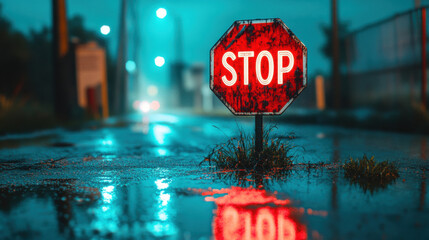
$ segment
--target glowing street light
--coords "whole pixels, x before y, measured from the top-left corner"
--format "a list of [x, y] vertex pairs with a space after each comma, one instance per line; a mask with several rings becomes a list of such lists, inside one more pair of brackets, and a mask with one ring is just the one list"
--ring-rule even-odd
[[156, 101], [152, 101], [150, 105], [152, 110], [157, 111], [160, 107], [160, 103], [159, 102], [155, 100]]
[[165, 18], [167, 14], [167, 13], [166, 9], [162, 8], [158, 8], [160, 9], [157, 9], [156, 14], [157, 17], [161, 19]]
[[110, 32], [110, 26], [106, 25], [102, 25], [100, 28], [100, 30], [101, 34], [106, 35], [108, 35]]
[[155, 65], [159, 67], [162, 67], [165, 63], [165, 59], [163, 57], [159, 56], [158, 55], [155, 59]]
[[127, 71], [130, 73], [134, 73], [136, 69], [136, 64], [133, 60], [129, 60], [126, 62], [126, 66], [125, 66]]
[[140, 104], [140, 110], [145, 113], [149, 112], [151, 108], [151, 107], [150, 103], [146, 101], [142, 101]]

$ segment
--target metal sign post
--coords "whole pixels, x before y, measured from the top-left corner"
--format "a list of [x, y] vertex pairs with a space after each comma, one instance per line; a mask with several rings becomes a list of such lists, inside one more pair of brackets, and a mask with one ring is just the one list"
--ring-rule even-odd
[[263, 115], [259, 115], [259, 114], [255, 116], [255, 150], [258, 156], [262, 151], [263, 147]]

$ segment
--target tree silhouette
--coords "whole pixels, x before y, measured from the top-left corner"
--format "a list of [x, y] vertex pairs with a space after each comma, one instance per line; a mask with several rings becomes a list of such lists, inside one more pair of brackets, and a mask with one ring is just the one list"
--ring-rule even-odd
[[[326, 41], [322, 46], [320, 50], [323, 54], [325, 56], [330, 59], [332, 58], [332, 26], [323, 24], [320, 27], [325, 37]], [[340, 51], [340, 63], [344, 63], [346, 60], [346, 45], [344, 37], [349, 33], [349, 24], [347, 23], [340, 23], [338, 24]]]
[[29, 56], [27, 40], [23, 34], [13, 29], [11, 23], [2, 15], [2, 6], [0, 3], [0, 45], [1, 49], [0, 58], [0, 93], [8, 96], [15, 95], [21, 91], [23, 85], [25, 85], [27, 64]]
[[[4, 95], [10, 97], [18, 96], [48, 105], [53, 104], [53, 76], [52, 53], [52, 28], [45, 26], [38, 30], [31, 29], [27, 36], [13, 29], [12, 23], [2, 15], [2, 7], [0, 3], [0, 95]], [[96, 31], [86, 29], [84, 25], [84, 17], [77, 15], [72, 17], [68, 21], [69, 39], [79, 39], [79, 43], [85, 43], [89, 41], [95, 41], [102, 46], [106, 45], [104, 39], [98, 35]], [[106, 51], [108, 77], [114, 76], [114, 62]]]

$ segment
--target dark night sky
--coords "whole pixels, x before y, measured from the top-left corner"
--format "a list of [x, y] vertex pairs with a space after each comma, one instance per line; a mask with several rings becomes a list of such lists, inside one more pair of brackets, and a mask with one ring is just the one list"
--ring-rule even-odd
[[[276, 0], [272, 1], [240, 0], [198, 0], [178, 0], [176, 1], [138, 1], [137, 12], [139, 17], [141, 38], [141, 68], [145, 82], [163, 87], [167, 86], [169, 73], [166, 67], [159, 68], [154, 65], [154, 57], [159, 56], [164, 56], [167, 64], [174, 58], [174, 22], [173, 15], [180, 17], [183, 23], [184, 60], [188, 63], [200, 62], [208, 65], [209, 50], [222, 34], [227, 30], [234, 20], [243, 19], [280, 17], [286, 24], [308, 48], [309, 55], [308, 66], [310, 76], [319, 70], [328, 73], [330, 69], [329, 61], [321, 54], [320, 49], [325, 40], [319, 25], [330, 23], [330, 0]], [[415, 0], [339, 0], [339, 20], [349, 22], [351, 30], [413, 8]], [[86, 27], [98, 31], [101, 25], [106, 24], [111, 25], [112, 33], [107, 37], [111, 46], [110, 50], [115, 52], [118, 35], [119, 9], [120, 0], [68, 0], [67, 4], [69, 17], [78, 14], [84, 17]], [[51, 19], [51, 0], [0, 0], [3, 6], [3, 14], [12, 21], [15, 28], [27, 33], [30, 28], [38, 29], [45, 25], [50, 25]], [[156, 17], [155, 12], [158, 7], [165, 7], [168, 12], [167, 18], [161, 20]], [[134, 26], [130, 25], [128, 29], [132, 30]], [[426, 0], [422, 0], [423, 5]]]

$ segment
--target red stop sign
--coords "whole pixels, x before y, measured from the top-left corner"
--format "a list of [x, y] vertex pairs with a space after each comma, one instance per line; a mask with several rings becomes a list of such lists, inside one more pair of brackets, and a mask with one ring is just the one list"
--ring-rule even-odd
[[280, 115], [306, 86], [307, 82], [307, 50], [304, 45], [280, 19], [265, 19], [263, 20], [252, 20], [236, 21], [211, 49], [210, 54], [210, 86], [212, 90], [225, 105], [236, 115], [254, 115], [258, 114], [271, 115]]

